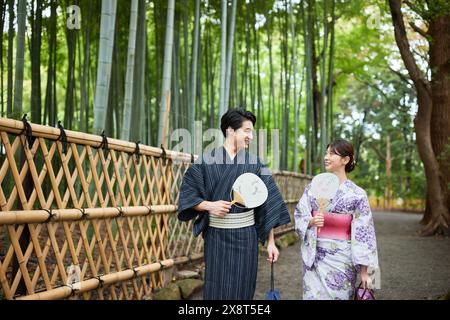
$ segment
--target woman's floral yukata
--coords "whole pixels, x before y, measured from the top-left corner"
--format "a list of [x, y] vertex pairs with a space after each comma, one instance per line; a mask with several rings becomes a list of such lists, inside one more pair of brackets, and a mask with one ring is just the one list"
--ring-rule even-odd
[[307, 227], [313, 211], [319, 211], [318, 202], [311, 193], [311, 184], [307, 185], [303, 194], [295, 209], [295, 220], [296, 230], [302, 238], [301, 253], [303, 265], [303, 299], [351, 299], [355, 289], [357, 270], [358, 272], [360, 265], [369, 266], [369, 272], [378, 270], [378, 260], [376, 239], [373, 219], [366, 192], [350, 180], [346, 180], [340, 186], [335, 196], [325, 208], [325, 212], [330, 212], [338, 214], [352, 214], [351, 231], [351, 240], [340, 240], [317, 237], [317, 227]]

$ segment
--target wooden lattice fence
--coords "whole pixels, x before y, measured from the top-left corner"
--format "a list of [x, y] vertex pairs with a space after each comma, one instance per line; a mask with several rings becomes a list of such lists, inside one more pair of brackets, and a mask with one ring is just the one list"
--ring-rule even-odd
[[[192, 234], [192, 222], [182, 223], [176, 217], [179, 189], [183, 176], [194, 156], [125, 141], [8, 119], [0, 118], [0, 281], [1, 285], [0, 299], [60, 299], [72, 297], [78, 299], [140, 299], [150, 296], [154, 289], [161, 287], [167, 280], [162, 269], [202, 257], [203, 244], [201, 237], [195, 238]], [[290, 208], [296, 201], [309, 177], [283, 172], [274, 175]]]

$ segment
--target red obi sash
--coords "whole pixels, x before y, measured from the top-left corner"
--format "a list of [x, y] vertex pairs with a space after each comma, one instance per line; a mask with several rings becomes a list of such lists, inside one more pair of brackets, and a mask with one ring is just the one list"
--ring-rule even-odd
[[[324, 212], [324, 225], [318, 233], [318, 238], [322, 238], [342, 240], [351, 240], [351, 230], [352, 214], [339, 214], [328, 212]], [[312, 211], [313, 216], [317, 215], [319, 211]]]

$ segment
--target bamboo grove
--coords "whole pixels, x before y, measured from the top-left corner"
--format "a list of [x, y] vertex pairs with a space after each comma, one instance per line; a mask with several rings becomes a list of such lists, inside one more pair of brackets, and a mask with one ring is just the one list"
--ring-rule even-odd
[[[258, 118], [256, 130], [277, 131], [275, 138], [269, 134], [268, 161], [283, 170], [313, 174], [321, 172], [324, 147], [334, 137], [348, 138], [355, 144], [358, 164], [353, 178], [385, 207], [398, 203], [405, 207], [426, 208], [424, 235], [448, 229], [450, 200], [449, 147], [449, 85], [446, 81], [449, 35], [446, 23], [450, 10], [446, 0], [428, 1], [328, 0], [129, 0], [0, 0], [1, 51], [0, 105], [2, 117], [21, 119], [26, 112], [32, 123], [54, 126], [60, 121], [63, 128], [89, 133], [100, 134], [128, 141], [170, 148], [178, 142], [170, 135], [177, 129], [185, 128], [204, 145], [210, 143], [200, 136], [209, 128], [218, 128], [221, 114], [230, 107], [245, 106], [254, 112]], [[203, 129], [196, 131], [198, 121]]]

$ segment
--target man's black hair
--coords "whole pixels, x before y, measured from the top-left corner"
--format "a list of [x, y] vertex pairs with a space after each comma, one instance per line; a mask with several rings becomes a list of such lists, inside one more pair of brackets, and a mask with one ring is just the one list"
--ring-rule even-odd
[[225, 138], [226, 136], [226, 129], [230, 126], [234, 131], [242, 127], [243, 122], [248, 120], [252, 122], [254, 127], [256, 120], [256, 116], [251, 112], [246, 110], [245, 108], [239, 107], [240, 108], [230, 109], [221, 117], [221, 123], [220, 128]]

